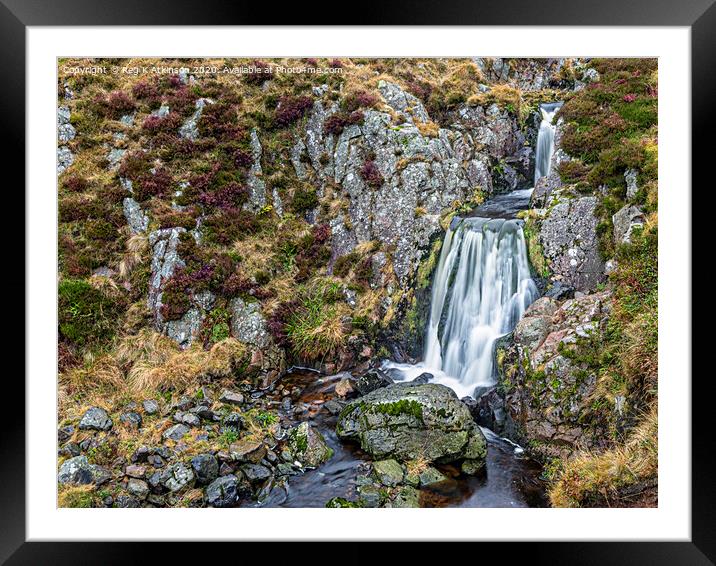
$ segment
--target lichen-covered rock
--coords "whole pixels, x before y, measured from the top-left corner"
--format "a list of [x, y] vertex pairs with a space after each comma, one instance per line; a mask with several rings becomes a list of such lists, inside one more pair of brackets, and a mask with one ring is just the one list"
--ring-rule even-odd
[[376, 477], [384, 486], [393, 487], [403, 482], [405, 473], [401, 465], [393, 459], [392, 459], [378, 461], [373, 463], [373, 471]]
[[643, 211], [638, 206], [630, 205], [626, 205], [614, 214], [612, 218], [614, 229], [614, 240], [618, 243], [630, 243], [634, 229], [638, 229], [642, 228], [645, 222], [645, 217]]
[[212, 104], [214, 102], [209, 99], [205, 98], [199, 98], [195, 103], [195, 111], [184, 123], [179, 130], [179, 134], [183, 137], [192, 141], [196, 140], [199, 134], [198, 125], [203, 109], [207, 103]]
[[233, 336], [241, 342], [260, 348], [265, 348], [270, 344], [271, 338], [266, 326], [266, 321], [260, 311], [260, 303], [244, 301], [241, 297], [236, 297], [230, 302], [231, 318], [231, 331]]
[[328, 446], [320, 432], [305, 422], [293, 428], [288, 432], [287, 445], [293, 457], [301, 463], [305, 467], [316, 467], [328, 460], [333, 454], [333, 450]]
[[540, 225], [539, 239], [544, 257], [554, 278], [580, 291], [594, 290], [599, 282], [605, 281], [604, 262], [600, 255], [598, 243], [596, 208], [599, 200], [593, 196], [575, 197], [566, 192], [556, 191], [551, 196], [553, 203], [547, 211]]
[[80, 485], [93, 484], [99, 485], [106, 482], [111, 478], [111, 474], [105, 469], [100, 466], [94, 464], [90, 464], [86, 456], [80, 455], [66, 460], [61, 464], [58, 474], [58, 482], [61, 484], [78, 484]]
[[80, 421], [79, 426], [79, 430], [88, 430], [105, 431], [111, 429], [113, 424], [111, 419], [105, 410], [99, 407], [92, 407], [85, 412]]
[[247, 181], [247, 185], [249, 189], [249, 202], [245, 205], [252, 210], [257, 211], [266, 205], [266, 185], [262, 178], [263, 173], [261, 164], [262, 148], [256, 129], [252, 129], [250, 136], [250, 143], [252, 163], [248, 173]]
[[578, 448], [590, 448], [598, 446], [603, 440], [603, 431], [593, 427], [585, 419], [596, 383], [596, 375], [581, 364], [564, 355], [562, 348], [575, 344], [579, 339], [597, 337], [605, 330], [610, 310], [610, 292], [605, 291], [567, 300], [556, 309], [553, 299], [542, 298], [529, 308], [515, 329], [512, 342], [505, 340], [498, 345], [497, 357], [502, 387], [505, 391], [504, 406], [507, 418], [496, 432], [506, 435], [525, 446], [531, 447], [532, 452], [542, 457], [567, 456]]
[[191, 469], [182, 463], [176, 463], [167, 467], [160, 475], [160, 483], [167, 489], [173, 492], [178, 491], [188, 486], [194, 481], [195, 477]]
[[144, 232], [147, 230], [149, 223], [149, 217], [145, 214], [137, 201], [130, 197], [126, 197], [123, 201], [123, 212], [131, 231], [135, 234]]
[[397, 383], [374, 391], [349, 404], [340, 414], [336, 430], [340, 438], [358, 441], [363, 449], [376, 459], [393, 458], [400, 461], [422, 458], [428, 461], [451, 462], [467, 459], [485, 460], [486, 448], [484, 436], [473, 420], [469, 411], [459, 400], [452, 390], [440, 384], [423, 384]]
[[65, 171], [69, 167], [71, 166], [74, 161], [74, 156], [69, 148], [63, 146], [57, 148], [57, 173], [58, 175]]

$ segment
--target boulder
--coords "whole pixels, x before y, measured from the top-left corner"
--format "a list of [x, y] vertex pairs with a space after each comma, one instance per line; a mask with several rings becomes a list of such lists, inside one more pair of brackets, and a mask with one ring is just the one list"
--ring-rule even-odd
[[113, 424], [111, 419], [105, 410], [99, 407], [92, 407], [85, 412], [80, 421], [79, 426], [79, 430], [88, 430], [105, 431], [111, 429]]
[[81, 484], [79, 485], [92, 484], [99, 485], [111, 479], [111, 474], [104, 468], [95, 464], [90, 464], [86, 456], [82, 455], [65, 460], [60, 467], [58, 474], [58, 482], [62, 484]]
[[239, 405], [243, 404], [244, 398], [242, 394], [225, 389], [222, 392], [218, 400], [223, 403], [235, 405]]
[[630, 243], [633, 230], [637, 228], [642, 228], [645, 222], [645, 217], [643, 211], [639, 207], [632, 205], [626, 205], [615, 214], [613, 215], [612, 219], [614, 227], [614, 238], [616, 243]]
[[200, 454], [191, 459], [191, 464], [199, 484], [208, 484], [212, 482], [217, 478], [219, 471], [219, 466], [217, 458], [212, 454], [207, 453], [203, 454]]
[[469, 410], [449, 387], [433, 383], [425, 384], [397, 383], [377, 390], [349, 404], [340, 414], [336, 429], [339, 438], [358, 441], [363, 449], [375, 459], [394, 458], [400, 462], [420, 458], [432, 462], [453, 462], [467, 459], [484, 460], [486, 453], [486, 444], [484, 436], [473, 420]]
[[178, 491], [188, 486], [194, 481], [195, 477], [191, 469], [182, 463], [176, 463], [169, 466], [159, 475], [159, 483], [172, 492]]
[[229, 474], [218, 478], [211, 482], [205, 489], [205, 499], [207, 504], [212, 507], [232, 507], [238, 502], [238, 490], [239, 482], [236, 476], [232, 474]]
[[379, 461], [373, 463], [373, 470], [377, 478], [384, 486], [393, 487], [401, 483], [404, 478], [404, 471], [400, 464], [395, 459], [388, 459]]
[[328, 460], [333, 454], [333, 450], [326, 444], [325, 440], [319, 431], [312, 427], [305, 421], [299, 425], [291, 429], [288, 433], [287, 445], [293, 456], [297, 460], [305, 467], [316, 467]]
[[190, 429], [184, 424], [179, 423], [171, 427], [165, 431], [162, 435], [163, 438], [169, 440], [178, 441], [182, 439], [184, 435], [188, 433]]

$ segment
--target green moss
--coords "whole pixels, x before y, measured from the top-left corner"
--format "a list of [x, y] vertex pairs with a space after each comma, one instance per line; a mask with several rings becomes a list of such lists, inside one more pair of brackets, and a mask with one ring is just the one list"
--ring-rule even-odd
[[325, 505], [326, 508], [356, 508], [360, 507], [359, 503], [351, 501], [341, 497], [334, 497], [327, 501]]
[[59, 331], [62, 338], [78, 346], [97, 345], [105, 343], [113, 337], [115, 331], [117, 318], [119, 314], [119, 305], [111, 300], [84, 280], [72, 279], [61, 280], [58, 289], [58, 307]]
[[422, 420], [423, 416], [423, 412], [422, 405], [417, 401], [405, 399], [402, 399], [398, 401], [390, 403], [383, 403], [371, 406], [371, 411], [392, 416], [397, 416], [407, 414]]
[[539, 241], [538, 228], [536, 224], [536, 220], [529, 218], [525, 223], [523, 227], [523, 232], [527, 246], [528, 257], [531, 265], [537, 274], [541, 277], [547, 279], [550, 275], [550, 270], [546, 259], [543, 254], [542, 247]]
[[311, 188], [298, 187], [294, 193], [291, 205], [293, 211], [298, 214], [302, 214], [314, 209], [318, 206], [319, 200], [315, 189]]

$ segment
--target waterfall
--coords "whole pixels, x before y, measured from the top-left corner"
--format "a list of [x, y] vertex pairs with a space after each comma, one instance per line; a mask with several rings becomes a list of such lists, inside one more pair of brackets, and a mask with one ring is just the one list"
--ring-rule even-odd
[[551, 160], [554, 148], [555, 127], [552, 123], [555, 114], [562, 104], [558, 102], [539, 105], [542, 118], [538, 133], [536, 149], [534, 184], [542, 177], [549, 176]]
[[[429, 322], [426, 331], [423, 361], [412, 365], [385, 361], [382, 366], [396, 380], [411, 380], [425, 372], [433, 375], [432, 381], [449, 386], [460, 396], [474, 396], [477, 388], [490, 386], [495, 384], [494, 345], [499, 338], [512, 331], [528, 307], [538, 296], [537, 286], [531, 278], [522, 221], [513, 219], [515, 203], [520, 201], [524, 192], [531, 194], [531, 189], [497, 197], [474, 212], [488, 217], [454, 218], [446, 234], [433, 280]], [[554, 145], [555, 126], [551, 123], [562, 102], [540, 105], [542, 118], [537, 139], [534, 182], [549, 174]]]
[[494, 385], [494, 345], [496, 340], [512, 330], [526, 309], [538, 296], [537, 288], [531, 278], [521, 221], [500, 219], [466, 218], [455, 220], [446, 234], [433, 282], [430, 318], [427, 329], [423, 363], [414, 365], [387, 363], [383, 367], [398, 369], [404, 379], [411, 379], [423, 372], [432, 373], [436, 382], [451, 386], [459, 395], [472, 395], [476, 387]]

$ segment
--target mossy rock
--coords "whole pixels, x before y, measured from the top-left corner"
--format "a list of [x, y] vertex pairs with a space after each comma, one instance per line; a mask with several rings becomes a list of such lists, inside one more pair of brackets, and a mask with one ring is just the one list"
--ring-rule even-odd
[[323, 463], [332, 457], [333, 451], [327, 444], [321, 433], [312, 427], [306, 422], [304, 422], [289, 431], [287, 443], [288, 448], [294, 457], [305, 467], [316, 467]]
[[469, 411], [452, 390], [440, 384], [397, 383], [374, 391], [350, 403], [339, 415], [336, 431], [340, 438], [359, 442], [362, 448], [376, 460], [392, 458], [400, 462], [423, 458], [429, 462], [451, 462], [466, 459], [484, 459], [486, 453], [484, 436], [473, 420]]

